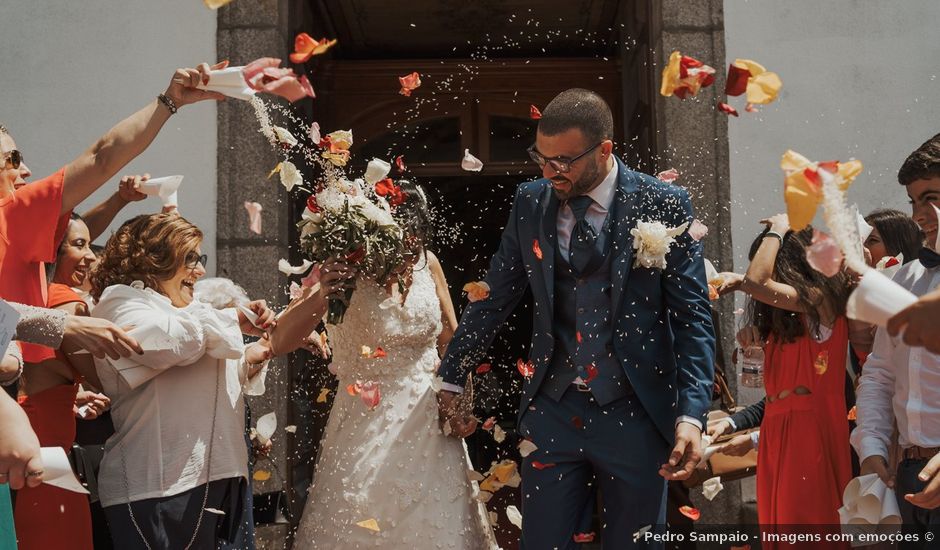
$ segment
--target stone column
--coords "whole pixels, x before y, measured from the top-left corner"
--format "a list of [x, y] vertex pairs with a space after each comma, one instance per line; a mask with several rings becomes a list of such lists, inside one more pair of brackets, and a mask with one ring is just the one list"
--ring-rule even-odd
[[[266, 176], [279, 160], [261, 134], [252, 108], [248, 102], [230, 99], [218, 105], [217, 270], [219, 276], [229, 278], [246, 289], [251, 299], [266, 299], [271, 307], [286, 305], [285, 277], [277, 271], [278, 258], [288, 258], [289, 205], [287, 193], [275, 177], [269, 180]], [[286, 32], [287, 0], [235, 1], [220, 9], [218, 14], [217, 51], [219, 60], [228, 59], [235, 67], [265, 56], [287, 58], [289, 37]], [[268, 481], [254, 481], [254, 494], [281, 490], [287, 475], [285, 451], [288, 445], [283, 427], [291, 423], [288, 414], [288, 363], [286, 358], [273, 361], [267, 379], [267, 389], [265, 395], [248, 399], [253, 423], [262, 415], [274, 410], [278, 420], [271, 461], [262, 460], [254, 469], [270, 471], [272, 475]], [[287, 530], [283, 525], [259, 528], [256, 533], [257, 548], [283, 548]], [[258, 202], [263, 206], [262, 235], [249, 232], [245, 201]]]
[[[706, 255], [720, 270], [730, 270], [732, 266], [728, 124], [728, 116], [715, 109], [719, 98], [723, 98], [726, 70], [723, 17], [723, 0], [653, 0], [651, 27], [656, 93], [656, 147], [658, 154], [657, 170], [676, 168], [680, 174], [677, 183], [689, 190], [697, 217], [709, 227], [709, 233], [704, 242]], [[674, 49], [694, 57], [716, 69], [716, 81], [712, 86], [701, 91], [696, 98], [681, 100], [675, 97], [666, 98], [658, 94], [661, 73]], [[741, 483], [724, 483], [725, 489], [711, 502], [704, 501], [698, 489], [692, 495], [702, 510], [702, 523], [734, 523], [741, 520]], [[724, 358], [732, 392], [736, 392], [736, 376], [730, 361], [734, 332], [733, 300], [727, 296], [717, 303], [720, 319], [719, 328], [723, 338]]]

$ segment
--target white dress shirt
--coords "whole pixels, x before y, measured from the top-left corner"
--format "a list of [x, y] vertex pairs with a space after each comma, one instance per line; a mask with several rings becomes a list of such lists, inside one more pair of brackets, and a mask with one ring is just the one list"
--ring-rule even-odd
[[[235, 309], [217, 310], [197, 300], [184, 308], [173, 307], [168, 298], [150, 289], [115, 284], [105, 290], [92, 314], [121, 326], [147, 327], [154, 324], [176, 340], [175, 349], [155, 349], [130, 357], [134, 362], [151, 371], [152, 378], [132, 387], [108, 358], [96, 360], [96, 369], [102, 383], [102, 389], [111, 399], [115, 434], [108, 439], [98, 478], [100, 497], [103, 506], [176, 495], [210, 481], [248, 476], [243, 394], [259, 394], [264, 388], [253, 385], [263, 380], [257, 375], [249, 378], [250, 370], [244, 359], [244, 345]], [[211, 444], [211, 465], [207, 463]]]
[[[899, 433], [899, 443], [902, 448], [917, 446], [927, 448], [940, 447], [940, 355], [931, 353], [920, 347], [910, 348], [898, 337], [891, 338], [885, 329], [878, 328], [872, 350], [864, 366], [857, 393], [857, 426], [851, 435], [851, 441], [862, 461], [871, 455], [883, 456], [887, 461], [894, 420], [896, 420]], [[901, 268], [892, 279], [916, 295], [921, 296], [940, 285], [940, 269], [927, 269], [916, 260]]]

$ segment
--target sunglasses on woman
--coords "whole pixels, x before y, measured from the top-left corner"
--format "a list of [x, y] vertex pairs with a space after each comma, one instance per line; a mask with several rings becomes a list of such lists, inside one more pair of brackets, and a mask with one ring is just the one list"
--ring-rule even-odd
[[194, 253], [187, 254], [185, 266], [187, 269], [194, 270], [200, 263], [204, 268], [207, 264], [208, 257], [207, 254], [198, 255]]
[[11, 164], [13, 169], [19, 169], [24, 160], [21, 152], [15, 149], [8, 152], [3, 153], [4, 167], [7, 161]]

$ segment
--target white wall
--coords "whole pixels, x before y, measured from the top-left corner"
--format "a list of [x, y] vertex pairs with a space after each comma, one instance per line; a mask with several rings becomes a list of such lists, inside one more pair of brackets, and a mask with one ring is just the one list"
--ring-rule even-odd
[[747, 266], [747, 249], [759, 229], [758, 219], [786, 210], [782, 194], [783, 176], [778, 164], [781, 154], [789, 147], [815, 160], [859, 158], [866, 168], [849, 190], [849, 201], [858, 203], [862, 214], [879, 207], [893, 207], [909, 212], [904, 188], [896, 183], [897, 170], [908, 154], [930, 137], [940, 132], [940, 40], [937, 35], [937, 24], [940, 20], [940, 3], [935, 0], [910, 0], [890, 2], [879, 0], [725, 0], [724, 5], [727, 61], [738, 57], [754, 59], [780, 75], [784, 86], [778, 101], [762, 108], [759, 114], [741, 112], [740, 118], [729, 118], [733, 237], [736, 269]]
[[[33, 179], [45, 177], [76, 157], [119, 120], [136, 111], [165, 90], [176, 68], [215, 60], [216, 12], [208, 10], [200, 0], [91, 0], [69, 1], [39, 0], [0, 0], [0, 74], [2, 78], [0, 122], [8, 127], [33, 172]], [[187, 176], [180, 190], [180, 210], [185, 217], [199, 226], [206, 235], [202, 250], [210, 256], [210, 271], [214, 271], [216, 212], [216, 107], [208, 102], [183, 108], [169, 120], [151, 147], [121, 173], [150, 173], [153, 177], [176, 174]], [[137, 214], [160, 211], [159, 199], [151, 198], [124, 209], [99, 244], [123, 221]], [[117, 190], [118, 176], [76, 209], [79, 214]]]

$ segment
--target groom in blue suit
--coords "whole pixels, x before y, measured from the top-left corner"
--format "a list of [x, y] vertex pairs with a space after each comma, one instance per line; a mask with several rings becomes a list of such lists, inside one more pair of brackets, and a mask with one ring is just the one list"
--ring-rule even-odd
[[684, 230], [667, 249], [654, 250], [656, 232], [640, 222], [658, 222], [670, 230], [693, 222], [692, 208], [686, 190], [630, 170], [612, 155], [613, 119], [608, 105], [595, 92], [573, 88], [556, 96], [544, 109], [530, 156], [542, 168], [543, 178], [519, 185], [508, 222], [485, 279], [491, 290], [489, 298], [469, 304], [441, 365], [444, 386], [439, 396], [442, 417], [456, 435], [465, 436], [475, 430], [476, 420], [456, 414], [456, 398], [468, 374], [480, 362], [499, 329], [531, 284], [534, 301], [534, 324], [527, 376], [523, 387], [519, 417], [519, 433], [538, 447], [522, 461], [522, 549], [529, 550], [576, 548], [580, 519], [596, 485], [601, 494], [604, 549], [662, 546], [634, 535], [639, 531], [663, 532], [665, 520], [666, 480], [686, 479], [700, 458], [702, 429], [712, 396], [714, 340], [701, 244]]

